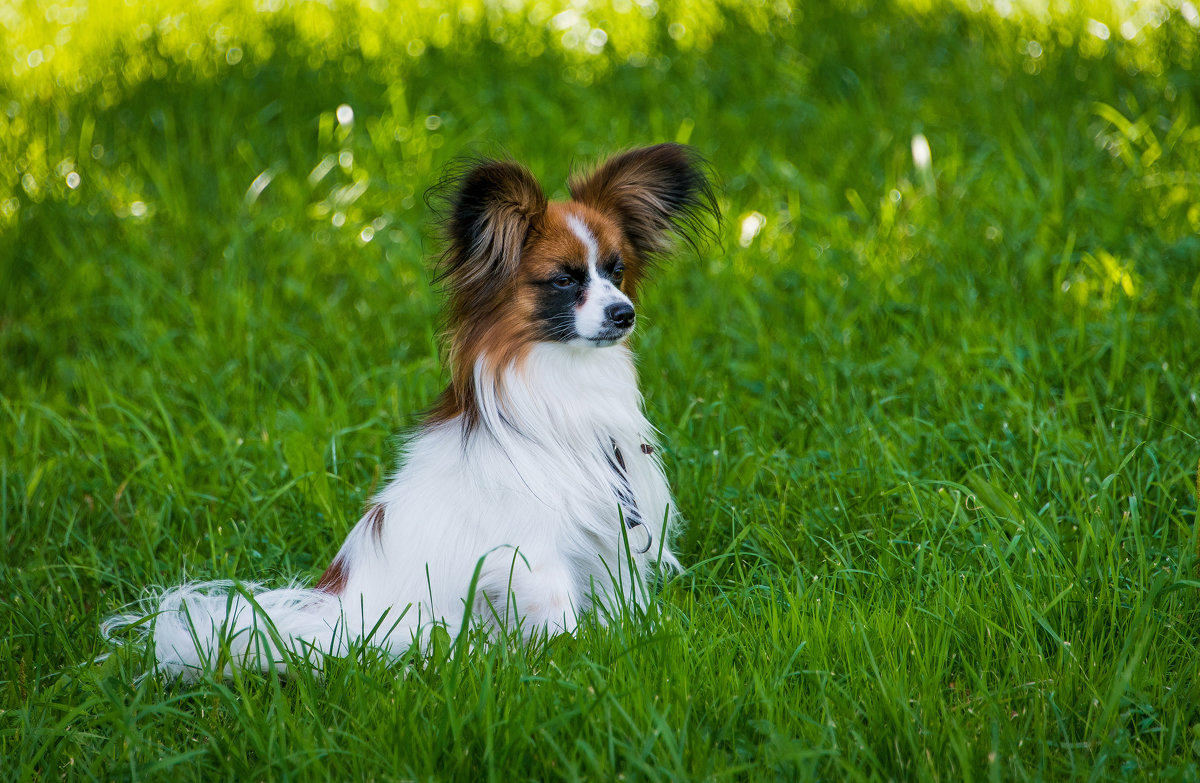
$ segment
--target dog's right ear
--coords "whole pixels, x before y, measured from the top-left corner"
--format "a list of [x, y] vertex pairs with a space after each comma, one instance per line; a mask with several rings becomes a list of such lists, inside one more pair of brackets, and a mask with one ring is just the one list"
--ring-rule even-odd
[[447, 246], [439, 264], [437, 278], [463, 293], [481, 285], [507, 279], [516, 271], [527, 235], [546, 213], [547, 201], [540, 185], [530, 171], [516, 163], [490, 160], [475, 163], [459, 176], [452, 176], [443, 185], [448, 194], [443, 224]]

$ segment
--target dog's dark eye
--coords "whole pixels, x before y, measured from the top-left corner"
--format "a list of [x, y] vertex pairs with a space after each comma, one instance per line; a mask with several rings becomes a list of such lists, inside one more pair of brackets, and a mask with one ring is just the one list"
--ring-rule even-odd
[[624, 269], [622, 265], [618, 264], [613, 270], [611, 274], [611, 280], [614, 285], [620, 285], [623, 280], [624, 273]]
[[569, 289], [575, 285], [575, 281], [570, 275], [561, 275], [551, 281], [556, 288], [563, 289]]

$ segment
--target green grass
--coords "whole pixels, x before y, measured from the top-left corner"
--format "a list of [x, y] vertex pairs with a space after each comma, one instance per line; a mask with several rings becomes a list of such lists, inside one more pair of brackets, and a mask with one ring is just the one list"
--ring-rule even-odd
[[[1200, 430], [1200, 43], [1193, 4], [1076, 6], [915, 0], [747, 5], [663, 0], [652, 18], [637, 5], [525, 7], [350, 3], [211, 3], [45, 5], [26, 0], [0, 14], [0, 241], [0, 774], [9, 779], [478, 779], [1080, 780], [1200, 778], [1200, 586], [1196, 501]], [[663, 430], [667, 469], [689, 525], [678, 546], [689, 571], [668, 583], [648, 614], [527, 646], [511, 640], [389, 664], [367, 654], [332, 662], [325, 680], [254, 676], [184, 685], [137, 679], [147, 660], [129, 649], [105, 659], [96, 623], [152, 585], [192, 578], [315, 579], [390, 468], [400, 434], [442, 386], [424, 192], [456, 155], [503, 152], [528, 163], [561, 198], [568, 166], [627, 146], [666, 139], [697, 145], [722, 178], [723, 241], [700, 256], [682, 254], [648, 290], [637, 347], [650, 416]], [[915, 135], [928, 139], [933, 166], [914, 166]]]

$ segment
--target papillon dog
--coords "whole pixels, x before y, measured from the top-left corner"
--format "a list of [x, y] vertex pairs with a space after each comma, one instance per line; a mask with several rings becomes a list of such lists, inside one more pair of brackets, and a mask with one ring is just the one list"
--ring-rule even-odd
[[449, 384], [402, 450], [400, 469], [370, 503], [315, 587], [271, 589], [226, 581], [184, 584], [145, 599], [134, 611], [108, 619], [102, 629], [110, 640], [123, 625], [153, 647], [158, 672], [190, 679], [205, 671], [230, 673], [233, 668], [284, 669], [296, 655], [315, 663], [365, 644], [398, 656], [440, 624], [454, 637], [475, 620], [495, 631], [518, 629], [525, 637], [573, 631], [585, 611], [601, 620], [643, 603], [659, 570], [680, 568], [670, 542], [679, 521], [656, 446], [655, 431], [644, 415], [629, 338], [635, 327], [639, 288], [678, 235], [693, 244], [719, 217], [705, 165], [691, 149], [677, 144], [661, 144], [622, 153], [568, 184], [570, 200], [550, 203], [530, 170], [509, 161], [478, 161], [448, 183], [443, 224], [446, 244], [435, 275], [445, 289]]

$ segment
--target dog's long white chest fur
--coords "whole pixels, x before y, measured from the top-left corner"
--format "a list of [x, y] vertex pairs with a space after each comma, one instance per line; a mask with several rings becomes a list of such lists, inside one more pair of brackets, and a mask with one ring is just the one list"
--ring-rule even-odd
[[434, 623], [455, 634], [473, 617], [497, 631], [517, 628], [528, 635], [573, 631], [581, 614], [593, 609], [601, 620], [644, 601], [656, 567], [679, 568], [669, 543], [676, 516], [650, 424], [645, 418], [628, 339], [634, 328], [639, 284], [668, 246], [667, 236], [697, 230], [702, 213], [716, 213], [712, 191], [694, 154], [680, 145], [664, 144], [623, 153], [570, 184], [571, 201], [549, 203], [530, 172], [510, 162], [483, 161], [458, 180], [451, 200], [440, 278], [446, 290], [450, 384], [405, 446], [399, 471], [372, 502], [315, 588], [266, 589], [224, 581], [184, 585], [164, 591], [131, 613], [109, 619], [101, 630], [111, 639], [116, 628], [132, 624], [143, 639], [152, 636], [158, 671], [184, 676], [242, 668], [286, 668], [285, 649], [314, 661], [362, 642], [398, 654], [425, 637]]
[[[463, 616], [464, 600], [472, 600], [484, 620], [519, 621], [527, 628], [573, 629], [578, 614], [589, 609], [592, 601], [640, 600], [659, 550], [645, 543], [659, 541], [663, 561], [677, 564], [664, 542], [673, 511], [667, 482], [655, 450], [652, 427], [643, 415], [631, 354], [623, 345], [602, 351], [554, 344], [537, 345], [520, 368], [510, 368], [496, 393], [481, 392], [481, 424], [466, 437], [454, 420], [422, 432], [408, 445], [403, 467], [350, 535], [335, 561], [347, 571], [341, 593], [343, 607], [352, 618], [361, 599], [368, 628], [384, 609], [414, 604], [405, 628], [435, 619], [454, 629]], [[629, 482], [634, 508], [619, 503], [622, 476]], [[416, 562], [426, 566], [400, 574], [395, 565]], [[646, 523], [629, 528], [627, 520], [638, 514]], [[614, 469], [614, 443], [625, 465]], [[476, 593], [468, 594], [478, 566]]]

